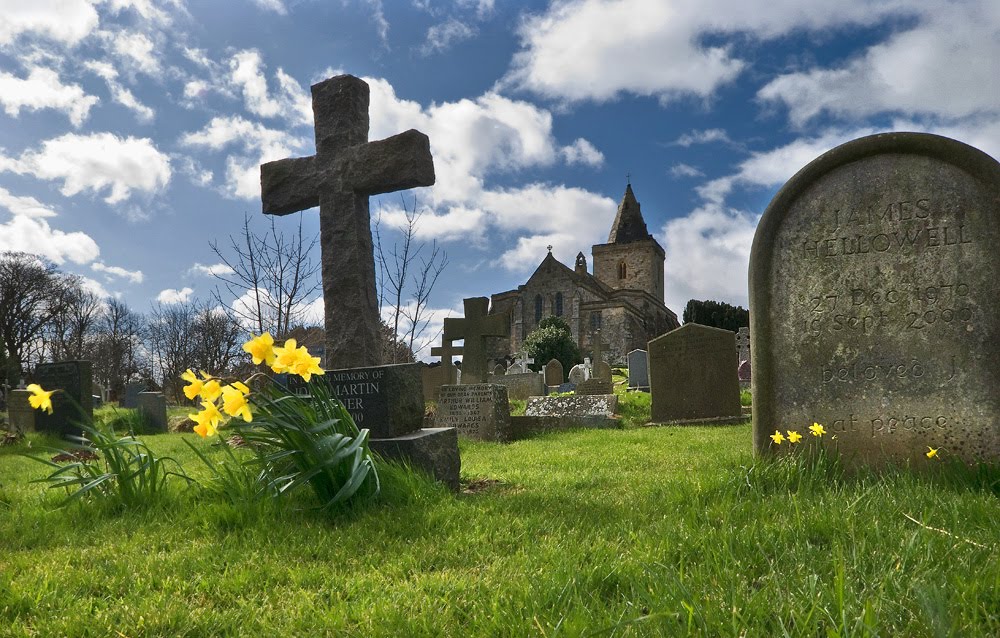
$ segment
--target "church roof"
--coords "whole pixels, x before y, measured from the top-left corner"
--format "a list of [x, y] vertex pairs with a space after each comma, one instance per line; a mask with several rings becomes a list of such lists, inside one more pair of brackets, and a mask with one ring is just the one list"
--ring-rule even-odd
[[639, 203], [636, 199], [629, 182], [626, 187], [622, 200], [618, 208], [617, 214], [609, 234], [608, 243], [613, 244], [629, 243], [646, 239], [650, 237], [644, 220], [642, 216]]

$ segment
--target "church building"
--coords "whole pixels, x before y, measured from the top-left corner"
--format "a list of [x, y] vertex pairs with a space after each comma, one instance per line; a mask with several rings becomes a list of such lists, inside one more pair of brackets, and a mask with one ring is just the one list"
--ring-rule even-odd
[[526, 283], [516, 289], [492, 295], [490, 314], [507, 314], [510, 324], [510, 340], [508, 354], [520, 352], [524, 340], [546, 316], [559, 316], [569, 324], [582, 353], [588, 356], [592, 349], [592, 335], [599, 329], [604, 343], [610, 346], [606, 356], [610, 363], [624, 362], [627, 353], [634, 349], [645, 349], [648, 341], [679, 326], [677, 315], [664, 305], [664, 250], [648, 231], [630, 183], [628, 183], [606, 243], [592, 246], [593, 273], [588, 271], [587, 258], [580, 251], [572, 268], [560, 263], [549, 251]]

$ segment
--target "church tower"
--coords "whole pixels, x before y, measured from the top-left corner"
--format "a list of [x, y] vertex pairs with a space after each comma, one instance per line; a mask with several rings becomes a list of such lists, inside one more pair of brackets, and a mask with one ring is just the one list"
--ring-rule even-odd
[[651, 295], [662, 304], [664, 300], [664, 250], [648, 231], [630, 183], [626, 187], [606, 244], [599, 244], [592, 247], [595, 277], [615, 290], [632, 290], [645, 292]]

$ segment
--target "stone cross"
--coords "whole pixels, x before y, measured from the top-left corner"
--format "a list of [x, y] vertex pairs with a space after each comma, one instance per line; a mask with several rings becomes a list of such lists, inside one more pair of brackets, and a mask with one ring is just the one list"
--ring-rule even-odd
[[601, 330], [597, 330], [593, 331], [592, 336], [593, 360], [594, 359], [595, 365], [603, 360], [603, 355], [604, 349], [610, 348], [610, 344], [602, 343], [601, 336]]
[[464, 338], [462, 370], [462, 377], [465, 384], [485, 383], [487, 376], [487, 363], [485, 339], [492, 336], [501, 337], [508, 336], [507, 317], [500, 314], [488, 315], [489, 299], [485, 297], [464, 298], [465, 318], [445, 318], [443, 340], [452, 341]]
[[738, 360], [740, 363], [750, 360], [750, 338], [749, 327], [739, 327], [736, 338], [736, 342], [738, 354]]
[[527, 365], [535, 363], [534, 359], [529, 357], [526, 350], [522, 350], [519, 356], [520, 357], [515, 360], [514, 364], [519, 367], [521, 373], [525, 373], [530, 372]]
[[285, 159], [261, 164], [261, 196], [264, 214], [284, 215], [319, 206], [323, 293], [324, 297], [327, 366], [339, 368], [371, 366], [381, 363], [379, 336], [380, 325], [368, 197], [373, 195], [435, 184], [435, 174], [427, 136], [413, 129], [380, 141], [368, 142], [369, 118], [369, 87], [362, 79], [342, 74], [311, 86], [315, 129], [316, 154], [308, 157]]
[[443, 339], [441, 347], [432, 347], [430, 353], [433, 356], [440, 356], [442, 365], [444, 369], [445, 379], [445, 384], [452, 384], [452, 379], [456, 379], [453, 356], [463, 354], [463, 348], [460, 346], [453, 346], [451, 341]]
[[590, 379], [592, 375], [593, 369], [591, 359], [585, 356], [583, 366], [584, 366], [585, 380]]

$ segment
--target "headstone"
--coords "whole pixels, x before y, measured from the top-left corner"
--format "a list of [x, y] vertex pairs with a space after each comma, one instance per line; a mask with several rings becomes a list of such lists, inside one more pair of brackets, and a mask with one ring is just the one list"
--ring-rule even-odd
[[498, 314], [488, 315], [489, 298], [482, 297], [464, 299], [465, 318], [444, 318], [444, 340], [456, 341], [464, 338], [462, 369], [462, 384], [478, 384], [486, 381], [487, 367], [487, 348], [486, 339], [490, 337], [507, 337], [507, 316]]
[[441, 363], [444, 370], [441, 375], [446, 379], [445, 384], [458, 383], [458, 374], [453, 362], [453, 357], [462, 354], [463, 350], [461, 346], [453, 346], [451, 342], [443, 339], [441, 347], [433, 347], [430, 352], [432, 356], [437, 356], [441, 357]]
[[1000, 459], [1000, 193], [1000, 163], [979, 150], [948, 138], [917, 133], [885, 133], [848, 142], [814, 160], [789, 180], [767, 208], [756, 231], [750, 262], [750, 299], [754, 441], [756, 452], [773, 450], [769, 436], [775, 430], [803, 430], [816, 421], [830, 433], [821, 442], [859, 463], [925, 463], [928, 447], [938, 448], [949, 457], [969, 462]]
[[514, 374], [519, 371], [513, 366], [505, 369], [502, 364], [496, 364], [492, 369], [491, 373], [495, 376], [502, 376], [506, 374]]
[[588, 356], [584, 358], [583, 366], [586, 378], [589, 379], [593, 377], [593, 368], [591, 360]]
[[571, 392], [575, 392], [576, 384], [570, 382], [566, 382], [561, 384], [557, 387], [556, 392], [561, 393]]
[[138, 395], [143, 392], [145, 392], [146, 384], [131, 382], [126, 384], [125, 389], [125, 396], [120, 407], [131, 409], [136, 409], [138, 406]]
[[751, 357], [750, 346], [750, 336], [749, 327], [740, 327], [737, 332], [736, 341], [739, 362], [749, 361]]
[[311, 86], [315, 128], [316, 154], [309, 157], [278, 160], [261, 165], [261, 187], [262, 207], [265, 214], [284, 215], [320, 206], [320, 237], [326, 337], [326, 364], [343, 369], [372, 366], [380, 363], [380, 323], [368, 196], [435, 184], [434, 169], [427, 136], [413, 129], [377, 142], [368, 142], [369, 116], [369, 87], [362, 79], [342, 74]]
[[137, 408], [139, 413], [143, 415], [151, 430], [158, 432], [166, 432], [168, 428], [166, 398], [161, 392], [143, 392], [138, 395]]
[[81, 431], [79, 426], [83, 424], [90, 425], [93, 421], [92, 394], [92, 363], [88, 361], [64, 361], [50, 364], [38, 364], [35, 371], [35, 381], [46, 391], [59, 389], [63, 390], [52, 395], [53, 414], [37, 411], [35, 417], [35, 427], [37, 431], [63, 436], [78, 435]]
[[499, 376], [494, 376], [492, 382], [503, 385], [508, 389], [508, 399], [523, 400], [533, 396], [542, 396], [545, 392], [542, 375], [534, 372], [530, 371], [526, 373], [516, 373]]
[[612, 382], [607, 379], [592, 378], [584, 381], [576, 385], [575, 391], [577, 395], [604, 395], [613, 393], [613, 389]]
[[688, 323], [649, 342], [650, 391], [652, 396], [651, 421], [656, 422], [715, 421], [737, 418], [741, 415], [735, 344], [735, 334], [731, 331], [692, 323]]
[[739, 364], [738, 373], [738, 377], [741, 388], [749, 387], [752, 380], [751, 373], [751, 360], [745, 360]]
[[603, 394], [605, 395], [554, 397], [536, 397], [528, 399], [525, 411], [525, 416], [604, 416], [609, 417], [613, 415], [617, 408], [618, 396], [613, 394]]
[[470, 384], [468, 385], [442, 386], [434, 419], [435, 426], [454, 427], [460, 434], [479, 440], [496, 441], [499, 437], [499, 432], [509, 424], [510, 413], [507, 388], [497, 384]]
[[647, 353], [645, 350], [637, 349], [628, 353], [627, 357], [628, 367], [628, 387], [633, 389], [648, 390], [649, 386], [648, 364]]
[[[611, 382], [612, 376], [610, 365], [605, 362], [603, 356], [604, 351], [610, 347], [608, 344], [602, 342], [601, 333], [600, 329], [594, 331], [592, 338], [593, 356], [593, 362], [592, 366], [588, 365], [590, 369], [588, 378], [597, 378]], [[585, 358], [585, 363], [589, 364], [590, 360]]]
[[578, 385], [586, 380], [587, 378], [586, 370], [583, 364], [577, 364], [571, 368], [568, 379], [571, 384]]
[[[455, 368], [446, 369], [444, 365], [428, 365], [421, 370], [422, 380], [423, 396], [425, 401], [436, 401], [439, 390], [442, 385], [451, 384], [455, 383], [454, 372], [455, 374]], [[447, 375], [450, 372], [453, 377], [449, 379]]]
[[368, 428], [372, 439], [390, 438], [414, 432], [422, 427], [424, 412], [422, 373], [425, 364], [419, 362], [358, 368], [327, 370], [321, 378], [327, 382], [333, 392], [350, 413], [358, 428]]
[[564, 369], [562, 363], [556, 359], [551, 359], [546, 365], [544, 369], [544, 381], [546, 386], [556, 386], [561, 385], [564, 381]]
[[28, 399], [32, 394], [26, 390], [12, 389], [8, 392], [7, 408], [10, 427], [12, 431], [22, 433], [35, 430], [35, 410], [30, 405]]
[[598, 361], [593, 367], [592, 378], [596, 380], [606, 381], [611, 384], [613, 372], [611, 366], [605, 361]]
[[515, 361], [512, 367], [516, 368], [518, 373], [524, 374], [530, 372], [529, 364], [535, 363], [535, 360], [528, 356], [527, 350], [523, 350]]

